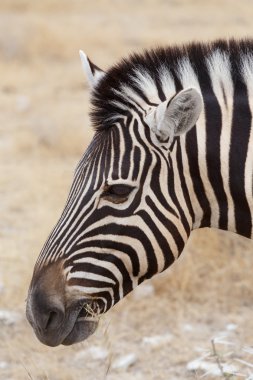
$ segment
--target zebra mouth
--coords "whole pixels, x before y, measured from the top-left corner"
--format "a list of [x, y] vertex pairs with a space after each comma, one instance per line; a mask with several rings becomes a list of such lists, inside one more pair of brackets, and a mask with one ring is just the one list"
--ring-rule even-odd
[[84, 298], [77, 301], [67, 306], [59, 295], [55, 294], [52, 294], [41, 286], [38, 286], [29, 292], [27, 302], [26, 311], [27, 318], [33, 329], [38, 339], [44, 344], [53, 347], [55, 347], [61, 344], [65, 345], [69, 345], [80, 342], [89, 337], [96, 329], [98, 325], [100, 308], [99, 310], [95, 300]]
[[87, 316], [87, 312], [83, 309], [81, 309], [80, 313], [79, 313], [71, 331], [70, 332], [64, 339], [61, 344], [66, 345], [71, 345], [75, 343], [78, 343], [86, 339], [95, 332], [96, 329], [98, 325], [99, 320], [97, 316]]

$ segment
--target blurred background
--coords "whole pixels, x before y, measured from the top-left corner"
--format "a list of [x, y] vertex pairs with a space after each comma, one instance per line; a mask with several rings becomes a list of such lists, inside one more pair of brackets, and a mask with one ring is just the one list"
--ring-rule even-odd
[[44, 242], [63, 209], [75, 166], [92, 136], [88, 115], [89, 105], [89, 91], [79, 63], [78, 49], [83, 49], [95, 64], [105, 69], [130, 52], [156, 46], [200, 40], [206, 41], [221, 37], [249, 37], [253, 35], [253, 0], [127, 0], [96, 1], [74, 0], [0, 0], [0, 7], [0, 379], [72, 380], [133, 379], [178, 380], [208, 378], [250, 379], [253, 363], [253, 276], [253, 243], [233, 234], [206, 229], [194, 232], [180, 260], [168, 271], [143, 285], [121, 302], [102, 319], [97, 333], [84, 343], [69, 347], [50, 348], [39, 344], [25, 318], [25, 300], [35, 261]]

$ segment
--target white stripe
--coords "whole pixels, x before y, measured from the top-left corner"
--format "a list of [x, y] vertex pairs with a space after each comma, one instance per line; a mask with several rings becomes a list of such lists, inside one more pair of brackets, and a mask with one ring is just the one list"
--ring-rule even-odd
[[174, 79], [168, 70], [168, 67], [167, 67], [163, 65], [159, 69], [159, 74], [160, 80], [162, 84], [162, 88], [165, 95], [167, 99], [170, 99], [174, 94], [175, 96], [176, 91]]
[[[95, 197], [96, 199], [96, 193], [93, 194], [88, 203], [86, 203], [82, 210], [82, 211], [75, 220], [71, 220], [72, 216], [77, 210], [79, 208], [85, 194], [85, 189], [84, 189], [78, 193], [73, 199], [78, 201], [75, 203], [73, 203], [73, 207], [72, 207], [65, 213], [64, 211], [64, 217], [61, 217], [48, 241], [48, 245], [52, 244], [57, 236], [58, 233], [64, 233], [67, 229], [69, 234], [70, 230], [70, 226], [73, 232], [73, 228], [77, 225], [79, 221], [83, 216], [83, 215], [94, 200]], [[93, 179], [93, 173], [95, 169], [95, 165], [93, 165], [92, 171], [89, 176], [88, 180], [85, 187], [89, 188], [91, 183]], [[83, 180], [84, 184], [86, 180], [86, 177]], [[65, 248], [67, 244], [63, 247]], [[88, 174], [85, 175], [87, 176]], [[71, 226], [70, 224], [71, 221]]]
[[[178, 164], [176, 154], [178, 148], [176, 145], [175, 148], [171, 154], [173, 168], [174, 180], [174, 188], [179, 190], [176, 191], [176, 196], [185, 216], [189, 225], [190, 229], [192, 229], [193, 225], [193, 223], [191, 215], [187, 205], [185, 197], [183, 193], [184, 192], [180, 190], [182, 189], [181, 181], [178, 168]], [[181, 222], [180, 227], [178, 225], [177, 228], [181, 228], [179, 230], [182, 237], [183, 237], [184, 241], [186, 241], [188, 237], [186, 231], [184, 227]], [[171, 221], [173, 220], [171, 216]], [[183, 172], [182, 175], [184, 175]]]
[[112, 90], [113, 92], [121, 98], [125, 99], [125, 101], [129, 103], [130, 102], [131, 104], [143, 107], [145, 109], [147, 106], [146, 102], [134, 91], [134, 89], [126, 85], [120, 84], [119, 90], [113, 89]]
[[[71, 279], [75, 279], [92, 280], [100, 282], [104, 282], [114, 284], [115, 286], [116, 282], [110, 278], [106, 277], [102, 275], [96, 274], [91, 272], [77, 271], [73, 272], [73, 271], [68, 273], [67, 280], [68, 281]], [[74, 266], [73, 268], [75, 268]]]
[[[134, 117], [133, 117], [131, 122], [129, 126], [129, 132], [133, 141], [133, 146], [131, 151], [130, 160], [130, 165], [129, 170], [128, 179], [132, 179], [135, 165], [137, 165], [138, 164], [134, 162], [134, 156], [135, 146], [138, 146], [135, 141], [136, 139], [134, 136], [134, 131], [133, 129], [134, 125], [134, 121], [135, 121]], [[142, 155], [140, 158], [140, 162], [139, 165], [142, 161]], [[141, 165], [138, 166], [141, 168]]]
[[[120, 236], [120, 240], [120, 242], [132, 247], [135, 251], [138, 257], [138, 258], [140, 265], [140, 272], [139, 276], [141, 277], [146, 273], [148, 269], [148, 265], [146, 253], [145, 248], [142, 244], [138, 239], [127, 236]], [[115, 241], [115, 239], [119, 239], [117, 235], [108, 234], [106, 235], [99, 234], [95, 236], [94, 237], [84, 238], [80, 240], [80, 244], [87, 242], [96, 241], [96, 242], [100, 240], [103, 241]], [[70, 257], [73, 257], [76, 253], [75, 251]], [[95, 245], [94, 250], [96, 253], [97, 248]], [[94, 248], [90, 247], [89, 249], [90, 251]]]
[[[164, 267], [164, 257], [162, 252], [157, 241], [156, 240], [153, 232], [143, 220], [139, 215], [134, 215], [118, 219], [116, 225], [125, 227], [129, 226], [138, 227], [144, 234], [144, 235], [148, 237], [151, 244], [156, 255], [157, 260], [158, 264], [158, 272], [162, 271]], [[142, 262], [144, 261], [146, 267], [146, 264], [148, 253], [144, 247], [141, 253], [140, 260], [140, 264], [142, 268]], [[104, 226], [111, 223], [115, 223], [115, 217], [111, 216], [108, 216], [103, 219]], [[101, 225], [101, 221], [100, 221], [87, 228], [86, 233], [87, 233], [97, 227], [99, 228]], [[120, 241], [125, 243], [129, 245], [129, 236], [125, 235], [120, 235]], [[112, 235], [114, 241], [117, 241], [119, 238], [116, 233], [115, 235]], [[107, 235], [101, 235], [103, 240], [107, 239]], [[137, 251], [136, 246], [133, 246], [136, 251]]]
[[[73, 257], [78, 254], [82, 253], [84, 257], [74, 260], [74, 265], [70, 267], [66, 268], [67, 272], [76, 264], [81, 263], [89, 263], [108, 270], [117, 278], [119, 285], [119, 290], [120, 298], [123, 298], [122, 278], [122, 274], [116, 265], [106, 260], [102, 260], [96, 259], [92, 257], [85, 257], [85, 252], [90, 251], [96, 253], [111, 254], [116, 257], [120, 259], [124, 264], [131, 278], [131, 273], [130, 268], [133, 269], [131, 263], [130, 259], [126, 260], [127, 255], [123, 255], [122, 252], [106, 249], [100, 249], [96, 247], [94, 249], [89, 247], [89, 248], [78, 250], [70, 257]], [[83, 272], [83, 278], [87, 279], [87, 272]], [[111, 280], [114, 284], [116, 283], [112, 280]], [[103, 270], [101, 268], [101, 273]], [[107, 279], [107, 277], [104, 278]]]
[[[173, 255], [175, 259], [177, 258], [179, 253], [178, 250], [176, 243], [175, 238], [170, 232], [161, 222], [156, 216], [152, 210], [146, 208], [149, 215], [152, 219], [161, 233], [167, 241]], [[169, 219], [175, 226], [178, 230], [179, 233], [182, 237], [182, 239], [186, 234], [185, 230], [180, 220], [175, 218], [176, 217], [172, 214], [168, 214], [168, 210], [165, 214], [165, 210], [161, 211], [161, 205], [160, 202], [158, 207], [160, 212], [163, 212], [163, 215]], [[154, 194], [150, 192], [150, 197], [155, 204], [159, 203], [158, 202], [157, 198]], [[176, 219], [176, 223], [172, 222], [172, 218]], [[186, 240], [186, 238], [183, 239]]]
[[[194, 192], [193, 180], [190, 174], [189, 162], [188, 157], [186, 153], [186, 135], [184, 134], [180, 136], [180, 141], [182, 149], [181, 148], [182, 156], [182, 161], [183, 173], [188, 191], [190, 200], [193, 210], [195, 217], [195, 223], [193, 219], [193, 228], [198, 228], [202, 219], [203, 215], [203, 211], [201, 206], [196, 195], [195, 190]], [[172, 156], [173, 160], [173, 167], [177, 166], [176, 155]]]
[[[200, 167], [200, 171], [207, 198], [208, 198], [212, 210], [211, 217], [211, 225], [215, 227], [218, 225], [219, 219], [219, 208], [217, 200], [213, 189], [210, 183], [208, 176], [206, 157], [206, 124], [205, 113], [204, 108], [201, 113], [198, 121], [196, 130], [197, 134], [198, 154], [198, 160]], [[188, 58], [183, 58], [180, 62], [178, 66], [178, 74], [184, 89], [185, 88], [192, 87], [197, 89], [201, 94], [201, 91], [198, 79]], [[199, 227], [201, 220], [196, 222], [194, 228]]]
[[[231, 134], [233, 111], [233, 97], [234, 93], [233, 82], [231, 75], [231, 67], [228, 56], [219, 51], [214, 51], [206, 60], [212, 84], [212, 88], [221, 108], [222, 116], [222, 127], [220, 141], [220, 152], [221, 174], [223, 180], [224, 188], [228, 202], [228, 229], [231, 231], [236, 231], [235, 224], [235, 218], [234, 205], [229, 186], [229, 160], [230, 150]], [[223, 89], [225, 93], [227, 101], [227, 108], [224, 100]]]
[[[82, 253], [84, 257], [74, 260], [74, 263], [82, 263], [86, 262], [103, 267], [111, 271], [116, 277], [120, 283], [122, 279], [122, 274], [118, 267], [112, 263], [106, 260], [103, 261], [92, 257], [86, 257], [84, 253], [93, 251], [91, 252], [102, 254], [110, 254], [121, 260], [129, 274], [129, 276], [133, 279], [132, 273], [134, 269], [129, 255], [121, 251], [113, 249], [107, 248], [101, 248], [96, 246], [94, 247], [86, 247], [82, 249], [77, 249], [74, 253], [69, 256], [69, 259], [74, 258], [78, 254]], [[72, 268], [72, 266], [66, 268], [67, 272]]]
[[131, 78], [137, 85], [142, 91], [149, 100], [150, 102], [155, 103], [159, 103], [160, 101], [158, 94], [157, 87], [155, 83], [149, 74], [145, 71], [141, 71], [137, 69], [136, 69], [133, 76], [131, 76]]
[[[82, 297], [85, 297], [85, 295], [92, 295], [95, 293], [108, 292], [110, 295], [113, 302], [114, 300], [112, 287], [104, 287], [100, 288], [92, 287], [88, 287], [77, 285], [72, 285], [69, 287], [70, 291], [70, 295], [74, 294], [76, 289], [78, 291], [82, 294]], [[97, 296], [96, 299], [98, 298]]]

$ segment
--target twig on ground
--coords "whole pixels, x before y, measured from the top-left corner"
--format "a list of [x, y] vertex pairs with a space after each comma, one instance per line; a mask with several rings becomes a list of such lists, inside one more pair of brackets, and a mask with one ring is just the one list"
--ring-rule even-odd
[[234, 374], [231, 374], [224, 372], [224, 368], [223, 367], [220, 356], [217, 351], [216, 348], [215, 344], [215, 340], [213, 339], [211, 340], [212, 348], [212, 354], [220, 371], [221, 375], [224, 379], [232, 379], [234, 376]]

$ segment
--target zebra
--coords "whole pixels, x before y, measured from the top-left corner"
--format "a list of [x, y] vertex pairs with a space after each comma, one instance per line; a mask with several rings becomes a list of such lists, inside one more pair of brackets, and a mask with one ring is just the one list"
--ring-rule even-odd
[[153, 49], [130, 55], [105, 72], [92, 63], [84, 53], [80, 52], [82, 65], [90, 86], [91, 102], [90, 118], [94, 131], [94, 137], [77, 166], [67, 202], [59, 220], [49, 236], [36, 262], [28, 294], [26, 315], [39, 340], [48, 346], [70, 345], [84, 340], [96, 330], [100, 316], [107, 311], [142, 282], [167, 269], [181, 254], [192, 230], [207, 227], [231, 231], [248, 238], [253, 236], [252, 218], [253, 214], [253, 139], [252, 124], [253, 102], [253, 40], [235, 40], [231, 39]]

